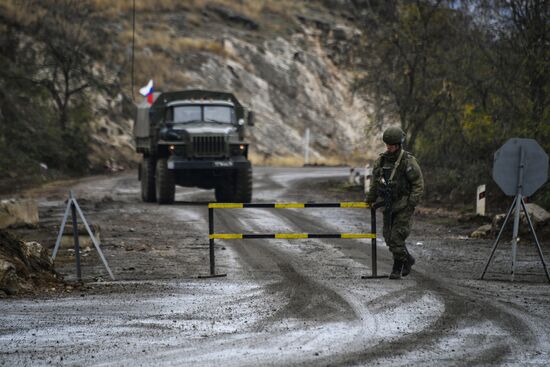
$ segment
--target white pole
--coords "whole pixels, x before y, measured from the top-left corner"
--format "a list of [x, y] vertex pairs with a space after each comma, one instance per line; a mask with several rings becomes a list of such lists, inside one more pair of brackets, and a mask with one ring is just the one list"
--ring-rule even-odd
[[353, 168], [350, 168], [350, 172], [349, 174], [348, 181], [349, 185], [353, 185], [354, 183], [354, 178], [355, 168], [351, 167]]
[[305, 145], [304, 152], [304, 163], [305, 165], [309, 164], [309, 149], [310, 133], [310, 129], [308, 128], [306, 128], [305, 134], [305, 138], [304, 147]]
[[479, 185], [477, 188], [476, 205], [476, 214], [478, 215], [485, 216], [486, 196], [486, 186], [484, 183], [483, 185]]
[[364, 174], [364, 191], [365, 195], [369, 191], [371, 182], [372, 172], [371, 167], [370, 169], [370, 164], [366, 164]]

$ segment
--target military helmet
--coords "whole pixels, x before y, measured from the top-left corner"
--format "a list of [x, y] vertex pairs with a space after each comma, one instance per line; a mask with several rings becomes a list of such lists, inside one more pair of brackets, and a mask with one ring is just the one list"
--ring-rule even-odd
[[397, 127], [390, 127], [385, 130], [383, 134], [383, 139], [384, 143], [392, 145], [398, 144], [402, 144], [403, 143], [405, 138], [405, 134], [401, 128]]

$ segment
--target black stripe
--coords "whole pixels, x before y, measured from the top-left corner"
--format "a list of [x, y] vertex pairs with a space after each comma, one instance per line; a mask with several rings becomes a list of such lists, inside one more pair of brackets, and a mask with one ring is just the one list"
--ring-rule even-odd
[[243, 234], [243, 239], [250, 239], [267, 238], [275, 238], [275, 234]]
[[269, 203], [244, 203], [243, 206], [245, 208], [274, 208], [275, 206], [275, 204]]
[[[337, 208], [341, 207], [341, 203], [276, 203], [284, 205], [289, 204], [298, 204], [296, 205], [304, 204], [304, 207], [309, 208]], [[243, 208], [274, 208], [276, 204], [274, 203], [243, 203]]]
[[[243, 239], [249, 239], [268, 238], [275, 238], [276, 234], [243, 234]], [[310, 238], [341, 238], [341, 234], [307, 234], [309, 239]], [[298, 234], [300, 233], [295, 233]]]
[[304, 207], [305, 206], [307, 208], [326, 207], [340, 207], [340, 203], [305, 203]]
[[308, 238], [341, 238], [341, 234], [308, 234]]

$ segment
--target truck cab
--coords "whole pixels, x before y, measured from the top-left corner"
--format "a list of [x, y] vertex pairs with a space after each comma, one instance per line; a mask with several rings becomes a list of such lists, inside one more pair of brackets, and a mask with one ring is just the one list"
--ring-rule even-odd
[[215, 189], [216, 201], [231, 202], [250, 202], [252, 197], [252, 167], [248, 157], [249, 142], [245, 140], [245, 128], [254, 124], [252, 111], [247, 111], [232, 93], [197, 90], [161, 93], [150, 106], [146, 103], [139, 106], [134, 127], [137, 151], [143, 155], [139, 171], [141, 183], [142, 199], [147, 202], [157, 201], [162, 204], [173, 203], [176, 185], [209, 189]]

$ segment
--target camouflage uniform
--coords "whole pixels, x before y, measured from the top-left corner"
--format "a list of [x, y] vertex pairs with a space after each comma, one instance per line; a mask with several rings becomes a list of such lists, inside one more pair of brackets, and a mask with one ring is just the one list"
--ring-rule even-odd
[[366, 197], [367, 203], [374, 203], [379, 196], [379, 191], [383, 185], [383, 167], [392, 170], [402, 151], [403, 155], [396, 169], [390, 184], [392, 192], [392, 203], [391, 212], [388, 207], [384, 209], [384, 220], [383, 235], [388, 246], [393, 255], [394, 260], [406, 263], [408, 254], [405, 245], [405, 241], [410, 232], [411, 226], [411, 219], [416, 206], [419, 202], [423, 193], [424, 185], [422, 173], [418, 163], [414, 156], [404, 150], [400, 147], [397, 151], [392, 153], [387, 152], [381, 153], [373, 168], [371, 184], [370, 189]]

